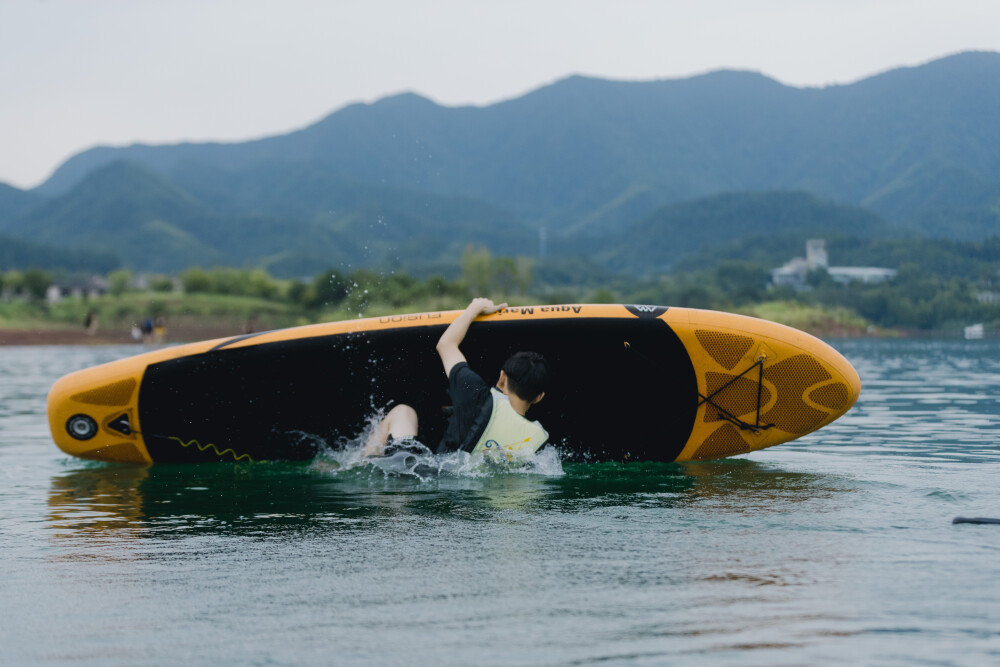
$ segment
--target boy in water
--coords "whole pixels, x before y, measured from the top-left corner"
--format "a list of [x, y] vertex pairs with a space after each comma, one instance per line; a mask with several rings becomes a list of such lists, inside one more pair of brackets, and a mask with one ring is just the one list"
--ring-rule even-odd
[[[481, 377], [471, 369], [459, 347], [473, 321], [481, 315], [493, 314], [507, 307], [506, 303], [495, 305], [490, 299], [478, 298], [473, 300], [461, 315], [449, 325], [435, 346], [449, 381], [449, 391], [454, 409], [438, 449], [438, 453], [457, 450], [473, 451], [477, 449], [490, 450], [506, 453], [512, 450], [534, 452], [544, 444], [549, 436], [537, 421], [530, 421], [524, 416], [530, 407], [542, 400], [549, 378], [549, 365], [542, 356], [533, 352], [518, 352], [505, 362], [495, 388], [491, 389]], [[418, 415], [410, 405], [400, 404], [391, 409], [379, 423], [367, 441], [363, 452], [365, 456], [378, 456], [384, 453], [387, 441], [397, 442], [416, 438], [418, 431]]]

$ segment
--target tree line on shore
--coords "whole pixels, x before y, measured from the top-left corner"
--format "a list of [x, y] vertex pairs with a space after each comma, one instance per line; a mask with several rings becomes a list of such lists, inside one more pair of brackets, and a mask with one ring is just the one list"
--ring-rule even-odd
[[[809, 274], [805, 290], [771, 285], [768, 265], [748, 260], [722, 260], [710, 268], [675, 272], [640, 278], [618, 275], [586, 276], [586, 265], [575, 267], [579, 280], [554, 283], [537, 280], [535, 261], [521, 257], [493, 256], [487, 248], [469, 246], [462, 255], [459, 274], [450, 278], [439, 274], [421, 278], [399, 271], [334, 267], [305, 279], [276, 279], [261, 269], [191, 267], [177, 275], [140, 276], [122, 268], [107, 275], [105, 300], [118, 303], [116, 319], [131, 316], [123, 300], [128, 295], [148, 295], [152, 310], [162, 309], [168, 298], [191, 301], [201, 294], [239, 300], [240, 313], [248, 313], [269, 303], [301, 321], [419, 309], [459, 308], [472, 296], [487, 295], [523, 304], [575, 302], [604, 303], [644, 303], [673, 306], [745, 311], [755, 304], [780, 301], [821, 309], [837, 309], [853, 312], [869, 324], [882, 327], [928, 330], [963, 326], [977, 321], [1000, 327], [1000, 295], [992, 291], [991, 272], [974, 278], [930, 272], [917, 264], [904, 264], [893, 281], [880, 284], [836, 284], [822, 268]], [[57, 311], [44, 298], [55, 277], [42, 269], [0, 272], [0, 294], [34, 304], [40, 317]], [[79, 314], [65, 305], [60, 311], [68, 320]], [[86, 309], [86, 299], [77, 309]]]

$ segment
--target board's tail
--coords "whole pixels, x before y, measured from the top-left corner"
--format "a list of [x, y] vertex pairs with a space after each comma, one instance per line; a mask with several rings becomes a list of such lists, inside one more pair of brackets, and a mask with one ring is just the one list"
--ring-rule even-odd
[[49, 424], [53, 439], [62, 451], [75, 456], [97, 460], [132, 463], [152, 463], [141, 437], [137, 411], [138, 390], [142, 371], [133, 364], [115, 362], [65, 375], [55, 383], [49, 393], [47, 403]]

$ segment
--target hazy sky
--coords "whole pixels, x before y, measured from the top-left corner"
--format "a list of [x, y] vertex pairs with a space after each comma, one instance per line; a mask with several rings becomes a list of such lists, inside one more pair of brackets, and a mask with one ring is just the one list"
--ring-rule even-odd
[[373, 101], [388, 94], [411, 90], [446, 105], [485, 104], [517, 96], [574, 73], [630, 80], [677, 78], [721, 68], [756, 70], [795, 87], [848, 83], [898, 66], [915, 65], [964, 50], [1000, 50], [1000, 0], [535, 0], [273, 0], [0, 0], [0, 181], [25, 188], [39, 184], [68, 156], [92, 146], [203, 140], [237, 140], [281, 133], [307, 125], [350, 102]]

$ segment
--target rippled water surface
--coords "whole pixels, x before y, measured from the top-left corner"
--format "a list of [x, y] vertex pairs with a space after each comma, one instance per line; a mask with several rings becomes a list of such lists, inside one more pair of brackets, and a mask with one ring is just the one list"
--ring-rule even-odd
[[954, 516], [1000, 517], [1000, 350], [998, 342], [833, 341], [859, 370], [865, 388], [857, 406], [839, 422], [800, 440], [737, 459], [697, 464], [548, 464], [532, 472], [467, 471], [426, 480], [328, 456], [306, 463], [131, 467], [83, 462], [63, 455], [50, 441], [43, 405], [50, 384], [65, 372], [132, 354], [133, 347], [0, 348], [0, 660], [5, 664], [398, 664], [402, 665], [729, 664], [995, 664], [1000, 662], [1000, 525], [951, 524]]

